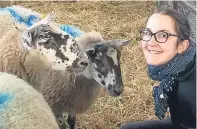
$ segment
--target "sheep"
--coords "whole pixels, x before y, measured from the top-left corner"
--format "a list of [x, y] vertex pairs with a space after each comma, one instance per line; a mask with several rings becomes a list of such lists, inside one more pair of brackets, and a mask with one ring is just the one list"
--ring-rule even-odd
[[[119, 96], [123, 91], [123, 84], [121, 75], [120, 62], [119, 64], [120, 54], [119, 47], [128, 44], [131, 40], [123, 40], [105, 41], [99, 32], [91, 32], [86, 34], [76, 39], [81, 46], [87, 54], [89, 58], [89, 63], [86, 69], [81, 75], [77, 75], [75, 82], [72, 81], [74, 77], [72, 74], [65, 74], [63, 75], [57, 71], [50, 72], [49, 76], [44, 79], [42, 89], [42, 93], [45, 99], [51, 107], [56, 117], [57, 121], [61, 121], [63, 119], [62, 112], [68, 112], [69, 114], [67, 119], [70, 129], [74, 129], [75, 125], [76, 118], [76, 114], [80, 114], [85, 112], [94, 103], [97, 98], [99, 94], [100, 88], [103, 87], [107, 89], [109, 95], [114, 96]], [[66, 128], [66, 124], [59, 124], [61, 129]]]
[[[40, 85], [42, 81], [48, 74], [51, 69], [59, 71], [69, 70], [75, 70], [76, 74], [80, 74], [84, 71], [88, 64], [88, 60], [87, 56], [83, 50], [79, 46], [75, 39], [74, 39], [68, 34], [60, 29], [58, 25], [54, 21], [53, 15], [51, 14], [48, 15], [43, 19], [37, 22], [29, 27], [23, 24], [18, 24], [10, 18], [12, 16], [5, 13], [0, 13], [0, 25], [8, 25], [3, 28], [12, 28], [7, 30], [1, 31], [0, 35], [4, 35], [0, 39], [0, 72], [4, 72], [11, 73], [22, 79], [26, 81], [31, 85], [37, 90], [40, 91], [41, 88]], [[9, 19], [12, 21], [7, 21], [3, 19]], [[8, 22], [5, 24], [3, 23]]]
[[42, 95], [26, 82], [15, 75], [7, 73], [1, 72], [0, 73], [0, 125], [0, 129], [59, 129], [58, 125], [49, 105], [47, 104]]
[[6, 36], [6, 32], [8, 32], [12, 29], [15, 28], [16, 25], [15, 25], [14, 21], [10, 15], [9, 17], [10, 13], [8, 12], [6, 12], [0, 11], [0, 18], [1, 16], [0, 23], [1, 23], [0, 26], [0, 40], [5, 34]]

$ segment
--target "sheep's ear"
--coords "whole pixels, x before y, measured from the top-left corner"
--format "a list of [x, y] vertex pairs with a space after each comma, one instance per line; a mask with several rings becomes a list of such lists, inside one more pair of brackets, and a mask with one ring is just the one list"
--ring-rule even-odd
[[54, 11], [50, 13], [43, 18], [43, 20], [47, 22], [51, 22], [55, 20], [55, 18]]
[[36, 48], [36, 43], [37, 35], [38, 31], [37, 33], [38, 28], [36, 26], [35, 28], [29, 29], [27, 29], [27, 30], [23, 32], [22, 39], [22, 43], [24, 47], [28, 50]]
[[111, 40], [107, 42], [111, 45], [115, 45], [117, 47], [125, 46], [129, 44], [131, 41], [132, 40]]

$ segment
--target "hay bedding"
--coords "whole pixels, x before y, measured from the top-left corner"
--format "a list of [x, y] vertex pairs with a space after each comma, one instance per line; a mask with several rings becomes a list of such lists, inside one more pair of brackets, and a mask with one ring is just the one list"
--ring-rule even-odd
[[137, 121], [147, 119], [155, 119], [153, 108], [152, 93], [152, 86], [153, 82], [147, 77], [144, 58], [139, 46], [139, 37], [138, 30], [144, 26], [146, 21], [148, 17], [155, 8], [155, 3], [150, 1], [116, 1], [112, 2], [108, 1], [94, 2], [87, 2], [82, 1], [78, 2], [48, 2], [44, 1], [38, 2], [34, 2], [0, 2], [1, 7], [8, 5], [17, 4], [34, 10], [43, 13], [47, 13], [53, 10], [55, 11], [56, 19], [58, 23], [75, 25], [84, 31], [96, 30], [101, 32], [105, 39], [116, 39], [120, 38], [125, 39], [132, 39], [132, 43], [128, 46], [122, 48], [121, 64], [123, 79], [125, 87], [124, 93], [119, 97], [115, 98], [108, 95], [102, 90], [98, 99], [91, 109], [86, 112], [85, 114], [79, 115], [77, 119], [76, 128], [81, 129], [114, 129], [118, 128], [122, 124], [131, 121]]

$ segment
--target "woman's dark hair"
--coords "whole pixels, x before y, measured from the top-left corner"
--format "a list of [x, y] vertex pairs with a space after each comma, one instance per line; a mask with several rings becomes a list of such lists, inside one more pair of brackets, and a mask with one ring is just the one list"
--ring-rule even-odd
[[189, 40], [190, 38], [190, 30], [191, 30], [189, 22], [186, 17], [177, 11], [170, 8], [166, 8], [164, 9], [156, 10], [155, 13], [164, 14], [162, 15], [167, 15], [173, 18], [175, 22], [175, 29], [178, 35], [180, 35], [180, 39], [181, 41], [185, 40]]

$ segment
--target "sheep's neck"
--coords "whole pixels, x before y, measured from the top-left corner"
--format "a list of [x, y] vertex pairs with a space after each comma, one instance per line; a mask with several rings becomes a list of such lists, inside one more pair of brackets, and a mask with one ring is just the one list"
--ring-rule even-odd
[[82, 74], [82, 76], [83, 76], [88, 79], [93, 79], [92, 68], [92, 64], [90, 62], [87, 67]]
[[28, 55], [27, 55], [24, 62], [24, 69], [28, 75], [29, 79], [28, 77], [28, 81], [35, 89], [40, 90], [41, 87], [40, 87], [42, 80], [44, 80], [45, 77], [49, 74], [49, 70], [42, 62], [39, 58], [40, 57], [36, 57]]

